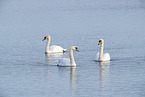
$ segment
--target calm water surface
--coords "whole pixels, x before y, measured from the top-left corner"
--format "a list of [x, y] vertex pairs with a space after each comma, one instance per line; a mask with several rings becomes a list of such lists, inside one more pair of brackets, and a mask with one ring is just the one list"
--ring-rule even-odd
[[[51, 0], [0, 0], [0, 71], [0, 97], [144, 97], [145, 93], [145, 43], [144, 45], [145, 37], [145, 1], [143, 0], [97, 0], [60, 0], [62, 1]], [[59, 67], [55, 66], [60, 58], [65, 58], [69, 57], [69, 53], [67, 52], [63, 54], [55, 54], [45, 55], [44, 52], [45, 51], [46, 41], [41, 41], [45, 35], [50, 35], [52, 39], [51, 45], [56, 44], [68, 49], [75, 44], [81, 52], [74, 52], [75, 60], [77, 64], [77, 68], [65, 67]], [[103, 37], [105, 44], [104, 52], [108, 52], [111, 57], [111, 62], [96, 62], [94, 61], [96, 53], [99, 51], [98, 40]]]

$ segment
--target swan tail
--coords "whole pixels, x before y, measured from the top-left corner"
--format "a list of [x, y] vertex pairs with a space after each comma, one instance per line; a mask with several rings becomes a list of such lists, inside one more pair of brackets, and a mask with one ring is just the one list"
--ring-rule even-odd
[[63, 53], [66, 52], [67, 49], [63, 49]]

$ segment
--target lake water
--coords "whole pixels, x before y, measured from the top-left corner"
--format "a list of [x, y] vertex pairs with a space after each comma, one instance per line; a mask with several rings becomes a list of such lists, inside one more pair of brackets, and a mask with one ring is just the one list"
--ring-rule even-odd
[[[145, 95], [145, 30], [145, 0], [0, 0], [0, 71], [0, 97], [144, 97]], [[68, 49], [75, 44], [81, 52], [74, 52], [75, 61], [77, 65], [76, 68], [66, 67], [59, 67], [55, 66], [60, 58], [65, 58], [69, 57], [69, 53], [67, 52], [63, 54], [55, 54], [45, 55], [45, 51], [46, 41], [41, 41], [45, 35], [51, 35], [51, 45], [56, 44]], [[111, 57], [111, 62], [95, 62], [95, 54], [99, 51], [98, 40], [103, 37], [105, 43], [104, 52], [108, 52]]]

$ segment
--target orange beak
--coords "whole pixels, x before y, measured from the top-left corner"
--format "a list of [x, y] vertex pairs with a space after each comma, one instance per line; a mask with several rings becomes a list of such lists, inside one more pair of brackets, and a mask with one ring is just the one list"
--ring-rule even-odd
[[75, 50], [79, 52], [79, 50], [77, 49]]
[[100, 45], [102, 43], [100, 42], [97, 44]]
[[44, 37], [44, 39], [42, 41], [46, 40], [46, 37]]

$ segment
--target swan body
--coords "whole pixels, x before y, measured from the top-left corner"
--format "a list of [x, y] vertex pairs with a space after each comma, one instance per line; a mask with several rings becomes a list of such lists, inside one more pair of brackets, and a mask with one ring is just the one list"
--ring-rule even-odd
[[[42, 41], [46, 40], [47, 39], [47, 44], [46, 44], [45, 52], [47, 54], [47, 53], [62, 53], [65, 52], [67, 49], [64, 49], [61, 46], [54, 45], [50, 46], [50, 40], [51, 40], [50, 36], [48, 35], [44, 37], [44, 38]], [[49, 46], [50, 46], [50, 47]]]
[[104, 40], [102, 39], [100, 39], [99, 42], [98, 46], [99, 45], [101, 44], [100, 49], [100, 53], [99, 51], [96, 55], [96, 61], [102, 62], [103, 61], [110, 61], [110, 57], [109, 53], [105, 53], [103, 54]]
[[72, 46], [70, 49], [69, 54], [70, 58], [64, 58], [60, 60], [59, 61], [60, 64], [57, 64], [57, 66], [70, 67], [75, 67], [76, 65], [73, 54], [73, 50], [75, 50], [79, 52], [78, 48], [76, 46]]

